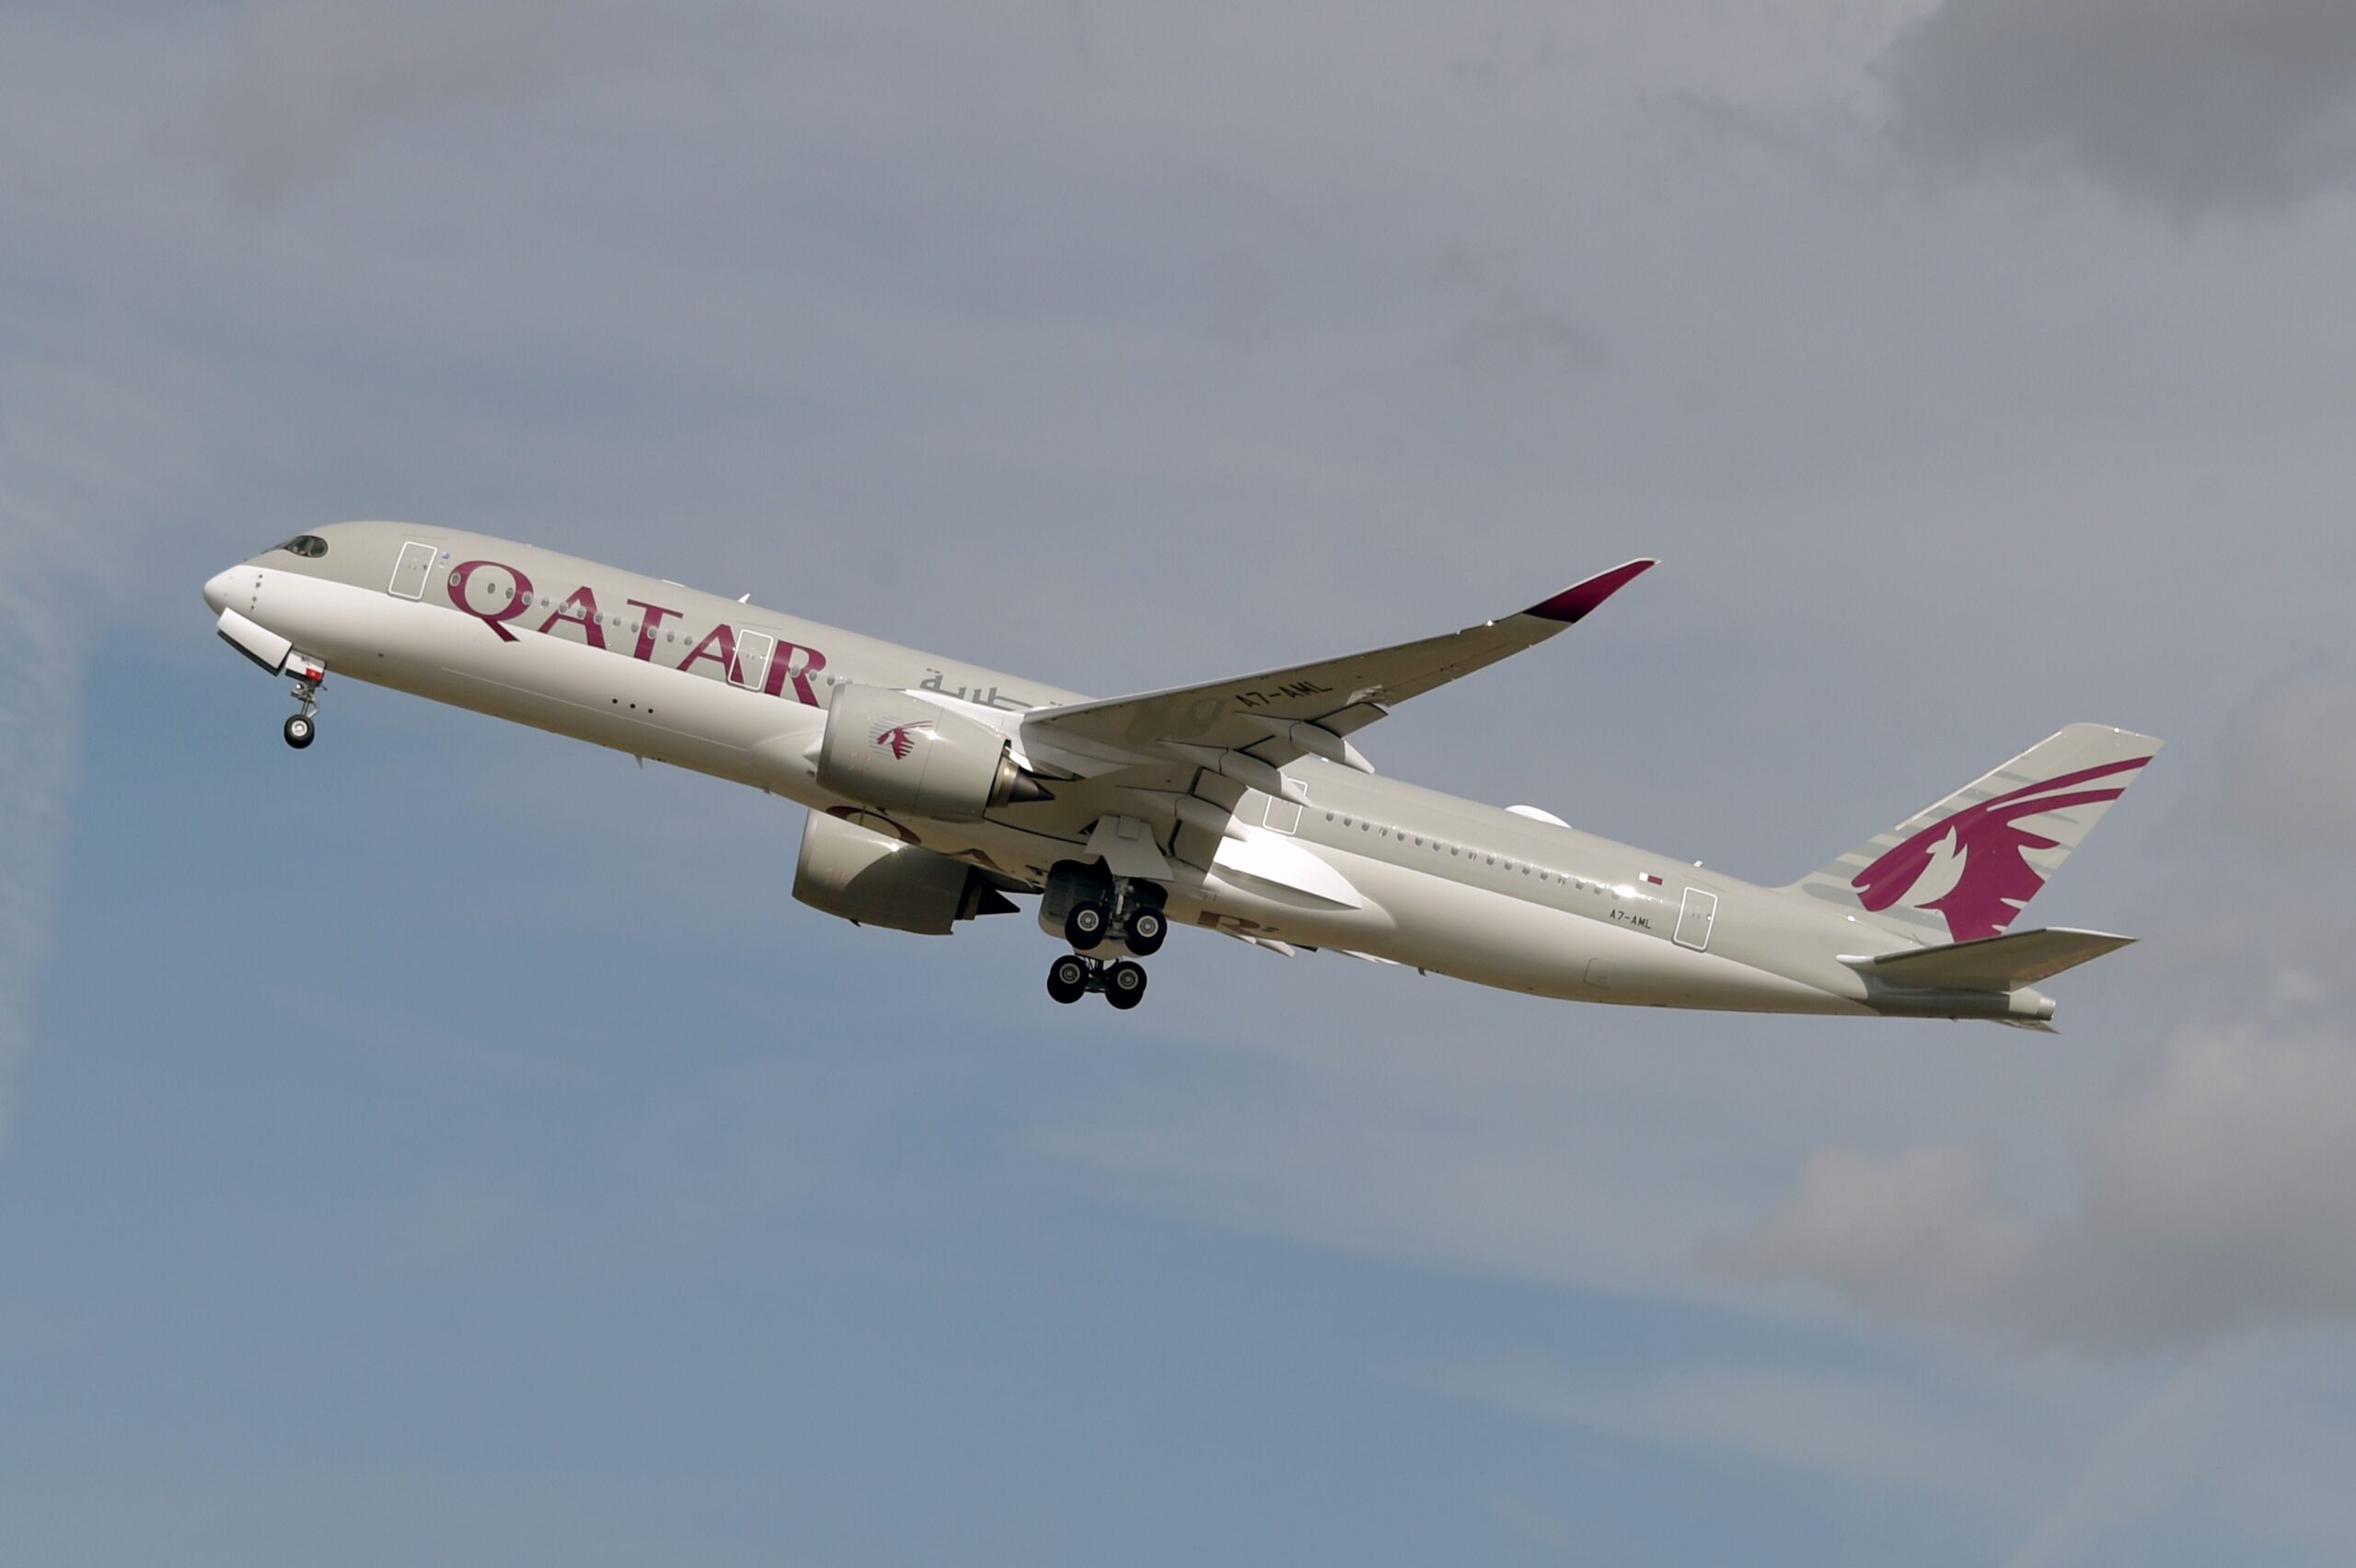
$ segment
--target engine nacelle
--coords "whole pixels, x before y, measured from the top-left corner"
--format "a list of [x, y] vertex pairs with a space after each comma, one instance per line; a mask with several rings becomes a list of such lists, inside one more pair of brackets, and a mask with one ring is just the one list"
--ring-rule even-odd
[[926, 935], [950, 934], [955, 922], [1017, 908], [974, 868], [948, 857], [814, 811], [808, 814], [791, 895], [814, 908], [852, 922]]
[[823, 789], [864, 805], [945, 821], [977, 821], [992, 807], [1053, 798], [1014, 761], [1008, 738], [989, 725], [918, 695], [879, 686], [843, 684], [833, 690], [817, 760], [816, 780]]

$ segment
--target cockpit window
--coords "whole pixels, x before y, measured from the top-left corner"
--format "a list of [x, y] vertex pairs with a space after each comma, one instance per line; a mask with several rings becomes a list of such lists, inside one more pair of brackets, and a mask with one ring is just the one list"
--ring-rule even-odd
[[277, 548], [307, 559], [322, 558], [328, 551], [328, 542], [317, 536], [304, 535], [291, 539]]

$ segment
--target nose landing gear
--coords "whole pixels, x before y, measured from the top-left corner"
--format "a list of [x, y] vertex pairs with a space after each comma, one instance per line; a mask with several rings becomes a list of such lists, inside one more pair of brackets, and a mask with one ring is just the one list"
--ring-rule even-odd
[[284, 740], [290, 747], [299, 750], [307, 748], [316, 738], [316, 720], [318, 709], [318, 690], [327, 673], [323, 663], [297, 653], [288, 657], [285, 669], [296, 677], [293, 694], [300, 707], [300, 711], [287, 720], [283, 729]]
[[1102, 993], [1115, 1009], [1126, 1010], [1138, 1005], [1146, 991], [1147, 976], [1143, 966], [1126, 959], [1107, 963], [1073, 954], [1058, 958], [1051, 967], [1046, 986], [1051, 997], [1059, 1004], [1072, 1004], [1090, 992]]

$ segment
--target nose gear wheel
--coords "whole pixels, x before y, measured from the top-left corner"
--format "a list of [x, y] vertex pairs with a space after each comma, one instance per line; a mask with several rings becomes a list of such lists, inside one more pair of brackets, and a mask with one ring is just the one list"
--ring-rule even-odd
[[[301, 710], [287, 720], [283, 728], [283, 738], [290, 747], [299, 750], [307, 748], [316, 739], [316, 721], [318, 709], [318, 683], [311, 678], [297, 678], [293, 688], [293, 694]], [[306, 666], [323, 673], [324, 665]]]

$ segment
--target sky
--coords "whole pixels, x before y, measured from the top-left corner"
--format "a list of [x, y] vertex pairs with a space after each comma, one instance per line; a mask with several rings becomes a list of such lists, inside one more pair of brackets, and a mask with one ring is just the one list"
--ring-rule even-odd
[[[1788, 1562], [2339, 1563], [2356, 1528], [2356, 536], [2342, 516], [2356, 482], [2356, 11], [2333, 0], [1951, 0], [1415, 6], [197, 4], [30, 1], [0, 11], [0, 1556], [30, 1563]], [[1408, 708], [1358, 740], [1380, 768], [1775, 883], [1796, 878], [2068, 721], [2117, 722], [2170, 742], [2033, 912], [2144, 940], [2061, 982], [2058, 1038], [1966, 1024], [1622, 1013], [1182, 935], [1135, 1014], [1046, 1000], [1051, 941], [1024, 917], [930, 940], [849, 928], [790, 900], [799, 811], [749, 792], [331, 678], [315, 748], [279, 743], [287, 698], [211, 637], [198, 587], [212, 571], [322, 521], [405, 517], [524, 538], [1106, 696], [1402, 640], [1506, 611], [1638, 553], [1664, 564], [1575, 633]]]

